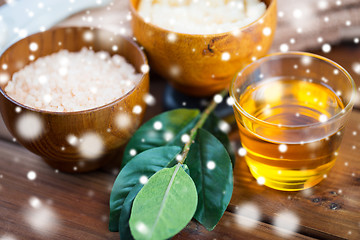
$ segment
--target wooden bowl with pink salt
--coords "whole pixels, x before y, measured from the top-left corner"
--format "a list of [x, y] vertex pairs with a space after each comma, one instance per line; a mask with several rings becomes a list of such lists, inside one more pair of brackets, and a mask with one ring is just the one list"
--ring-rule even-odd
[[132, 40], [101, 29], [67, 27], [53, 29], [32, 35], [15, 43], [4, 52], [0, 58], [0, 109], [5, 125], [18, 142], [32, 152], [40, 156], [51, 166], [61, 171], [70, 172], [84, 172], [93, 170], [98, 168], [113, 158], [119, 148], [126, 143], [140, 125], [142, 121], [146, 107], [145, 99], [149, 90], [149, 80], [147, 60], [145, 55], [142, 51]]

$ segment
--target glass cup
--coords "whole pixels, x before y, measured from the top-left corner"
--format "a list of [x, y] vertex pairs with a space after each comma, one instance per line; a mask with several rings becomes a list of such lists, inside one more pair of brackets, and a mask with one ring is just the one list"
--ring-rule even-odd
[[229, 91], [234, 101], [234, 111], [239, 130], [246, 162], [252, 174], [259, 183], [275, 189], [287, 191], [295, 191], [305, 189], [313, 186], [320, 182], [334, 165], [342, 138], [344, 130], [344, 125], [351, 112], [355, 97], [355, 83], [347, 71], [335, 62], [320, 56], [308, 53], [295, 52], [277, 53], [267, 56], [252, 63], [238, 73], [233, 80]]

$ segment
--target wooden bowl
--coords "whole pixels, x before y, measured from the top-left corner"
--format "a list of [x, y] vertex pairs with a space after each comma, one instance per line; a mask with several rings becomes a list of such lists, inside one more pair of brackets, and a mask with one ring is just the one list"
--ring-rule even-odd
[[[149, 78], [148, 73], [143, 73], [142, 78], [135, 88], [125, 95], [106, 105], [87, 110], [74, 112], [57, 112], [45, 111], [26, 106], [9, 97], [4, 90], [7, 84], [3, 81], [0, 86], [0, 110], [6, 126], [19, 143], [32, 152], [39, 155], [51, 166], [61, 171], [70, 172], [83, 172], [93, 170], [103, 165], [116, 150], [128, 141], [143, 119], [146, 104], [143, 99], [144, 95], [148, 93], [149, 87]], [[84, 47], [91, 48], [95, 51], [108, 51], [111, 55], [116, 54], [122, 55], [140, 73], [141, 66], [148, 63], [146, 57], [139, 47], [131, 40], [124, 37], [114, 35], [107, 31], [99, 29], [67, 27], [68, 28], [57, 28], [32, 35], [19, 41], [6, 50], [0, 58], [0, 76], [11, 78], [13, 74], [31, 62], [28, 57], [32, 55], [35, 59], [57, 52], [62, 49], [66, 49], [71, 52], [79, 51]], [[41, 126], [41, 130], [37, 136], [24, 135], [19, 129], [19, 121], [25, 121], [29, 128]], [[92, 151], [92, 143], [99, 151], [90, 156], [85, 154], [80, 150], [88, 147]], [[37, 51], [31, 51], [29, 47], [34, 41], [39, 46]], [[93, 138], [84, 145], [84, 138], [89, 136]], [[113, 48], [114, 44], [118, 47], [115, 52]], [[129, 123], [125, 128], [124, 121]], [[30, 119], [27, 124], [25, 119]], [[102, 80], [106, 85], [106, 79]]]
[[[178, 33], [170, 31], [146, 22], [137, 12], [136, 10], [140, 0], [130, 0], [130, 7], [132, 14], [132, 25], [133, 33], [137, 40], [145, 49], [152, 70], [168, 80], [177, 89], [186, 94], [196, 96], [209, 96], [229, 86], [234, 74], [248, 64], [256, 59], [265, 56], [271, 45], [276, 26], [277, 14], [276, 6], [277, 0], [262, 0], [267, 4], [267, 9], [263, 16], [256, 21], [235, 31], [217, 34], [206, 34], [208, 35]], [[230, 58], [227, 62], [222, 60], [222, 54], [226, 52], [230, 54]], [[167, 40], [170, 35], [174, 41]]]

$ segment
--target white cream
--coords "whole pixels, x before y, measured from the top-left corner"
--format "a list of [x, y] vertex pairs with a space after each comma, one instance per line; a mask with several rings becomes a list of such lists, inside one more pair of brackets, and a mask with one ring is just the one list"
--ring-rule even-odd
[[142, 0], [138, 7], [138, 12], [146, 21], [163, 28], [177, 32], [193, 34], [208, 34], [221, 33], [231, 31], [247, 25], [255, 21], [261, 17], [266, 10], [266, 4], [258, 0], [175, 0]]

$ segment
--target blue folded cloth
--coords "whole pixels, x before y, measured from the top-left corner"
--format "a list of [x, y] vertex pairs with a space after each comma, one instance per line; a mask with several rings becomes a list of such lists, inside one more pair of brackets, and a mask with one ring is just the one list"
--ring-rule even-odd
[[27, 36], [40, 31], [43, 31], [50, 28], [60, 21], [75, 13], [86, 9], [105, 6], [110, 3], [111, 0], [71, 0], [67, 1], [61, 0], [13, 0], [0, 7], [0, 54], [8, 47], [15, 42]]

